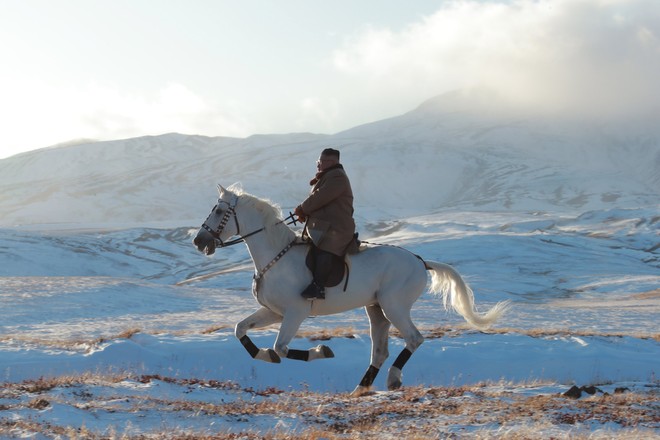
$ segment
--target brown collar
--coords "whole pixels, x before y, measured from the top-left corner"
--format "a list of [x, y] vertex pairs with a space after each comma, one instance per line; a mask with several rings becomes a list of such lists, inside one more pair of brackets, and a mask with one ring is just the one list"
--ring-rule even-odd
[[313, 186], [328, 172], [335, 169], [343, 169], [343, 167], [341, 164], [337, 164], [330, 167], [323, 171], [318, 172], [315, 176], [310, 182], [310, 186]]

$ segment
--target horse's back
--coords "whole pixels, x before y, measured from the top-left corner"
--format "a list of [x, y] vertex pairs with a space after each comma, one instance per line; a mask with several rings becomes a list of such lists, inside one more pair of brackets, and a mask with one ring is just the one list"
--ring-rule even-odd
[[349, 256], [349, 267], [351, 272], [350, 277], [354, 277], [361, 280], [366, 279], [376, 282], [380, 285], [390, 284], [397, 285], [415, 279], [420, 283], [426, 283], [427, 278], [425, 264], [421, 258], [407, 250], [398, 246], [380, 245], [370, 245], [358, 253]]
[[352, 254], [347, 256], [351, 263], [355, 262], [358, 264], [370, 264], [374, 263], [385, 264], [389, 262], [393, 262], [410, 266], [421, 265], [422, 268], [425, 268], [423, 259], [415, 254], [402, 247], [392, 245], [362, 244], [358, 253]]

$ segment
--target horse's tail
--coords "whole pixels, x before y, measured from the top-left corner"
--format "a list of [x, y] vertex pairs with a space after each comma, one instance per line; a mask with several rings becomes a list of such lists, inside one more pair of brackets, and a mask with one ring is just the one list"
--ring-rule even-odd
[[502, 316], [508, 307], [509, 301], [499, 302], [484, 314], [478, 313], [475, 309], [473, 292], [470, 288], [464, 281], [458, 272], [450, 266], [445, 264], [432, 261], [424, 261], [432, 276], [431, 292], [435, 294], [442, 294], [443, 304], [447, 310], [449, 302], [452, 309], [462, 316], [470, 324], [479, 329], [485, 329], [489, 327]]

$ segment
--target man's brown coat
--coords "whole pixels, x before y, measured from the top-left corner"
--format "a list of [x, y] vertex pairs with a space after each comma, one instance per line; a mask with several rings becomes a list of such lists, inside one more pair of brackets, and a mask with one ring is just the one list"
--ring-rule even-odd
[[349, 179], [343, 168], [339, 165], [320, 173], [318, 180], [313, 186], [307, 199], [300, 204], [307, 217], [305, 230], [316, 246], [323, 250], [330, 252], [336, 255], [344, 255], [348, 246], [352, 241], [355, 230], [355, 223], [353, 217], [353, 195]]

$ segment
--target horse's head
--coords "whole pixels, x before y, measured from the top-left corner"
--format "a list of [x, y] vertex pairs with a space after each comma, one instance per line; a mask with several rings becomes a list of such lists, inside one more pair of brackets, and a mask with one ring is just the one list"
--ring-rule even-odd
[[[218, 185], [219, 199], [207, 218], [200, 228], [193, 242], [199, 251], [207, 255], [212, 255], [215, 251], [218, 241], [222, 247], [225, 241], [232, 236], [239, 235], [239, 228], [235, 210], [238, 199], [236, 194]], [[233, 218], [233, 221], [229, 221]]]

